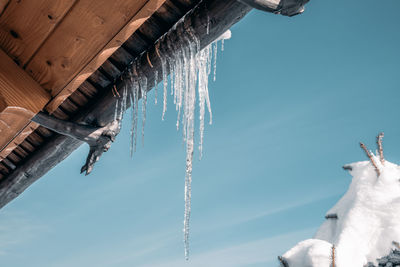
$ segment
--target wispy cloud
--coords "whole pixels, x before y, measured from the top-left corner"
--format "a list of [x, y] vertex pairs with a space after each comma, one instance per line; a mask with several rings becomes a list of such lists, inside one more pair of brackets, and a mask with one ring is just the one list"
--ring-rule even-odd
[[[272, 208], [265, 209], [260, 206], [251, 208], [243, 209], [236, 207], [231, 214], [226, 211], [218, 215], [224, 216], [223, 220], [222, 218], [215, 217], [213, 224], [207, 224], [205, 221], [203, 224], [204, 226], [202, 230], [212, 231], [221, 228], [233, 227], [239, 225], [245, 224], [252, 221], [273, 216], [279, 213], [289, 212], [294, 209], [300, 209], [313, 204], [318, 203], [334, 198], [339, 198], [340, 194], [335, 193], [330, 195], [324, 195], [316, 193], [303, 199], [299, 199], [291, 201], [286, 203], [282, 203]], [[321, 213], [321, 218], [323, 215]]]
[[13, 211], [14, 212], [2, 211], [0, 214], [0, 254], [4, 255], [8, 254], [10, 250], [14, 247], [19, 245], [24, 244], [31, 240], [36, 236], [44, 231], [48, 230], [46, 226], [37, 222], [33, 219], [26, 213]]
[[177, 267], [182, 266], [215, 266], [222, 267], [243, 266], [272, 261], [282, 252], [282, 247], [286, 247], [288, 249], [296, 243], [297, 241], [305, 236], [310, 236], [315, 231], [314, 227], [310, 229], [305, 229], [274, 237], [251, 241], [239, 245], [227, 246], [219, 249], [206, 251], [200, 254], [194, 255], [191, 258], [189, 262], [185, 262], [183, 258], [169, 261], [159, 262], [155, 262], [141, 266], [145, 267], [150, 266], [156, 267], [173, 266]]

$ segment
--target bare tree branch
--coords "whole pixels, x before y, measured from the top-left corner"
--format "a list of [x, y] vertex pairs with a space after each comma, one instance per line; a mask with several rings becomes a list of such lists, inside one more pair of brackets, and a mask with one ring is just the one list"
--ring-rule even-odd
[[354, 170], [353, 169], [352, 166], [348, 165], [344, 165], [342, 168], [345, 170], [350, 171]]
[[286, 260], [286, 259], [281, 256], [278, 256], [278, 260], [279, 260], [282, 267], [289, 267], [289, 265]]
[[331, 252], [331, 267], [336, 267], [335, 260], [336, 262], [336, 250], [335, 245], [332, 245]]
[[325, 219], [338, 219], [338, 215], [335, 213], [331, 214], [327, 214], [325, 217]]
[[365, 145], [361, 142], [360, 141], [360, 146], [365, 152], [367, 156], [370, 160], [375, 169], [376, 172], [378, 177], [380, 176], [380, 171], [377, 166], [371, 154], [367, 149]]
[[384, 157], [383, 152], [382, 140], [384, 136], [384, 133], [382, 132], [378, 134], [377, 139], [378, 150], [379, 152], [380, 160], [382, 164], [383, 166], [385, 161]]

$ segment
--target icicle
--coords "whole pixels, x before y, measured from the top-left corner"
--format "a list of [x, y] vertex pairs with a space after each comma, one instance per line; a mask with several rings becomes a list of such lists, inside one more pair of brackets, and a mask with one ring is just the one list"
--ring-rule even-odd
[[226, 39], [222, 39], [221, 42], [221, 51], [224, 51], [224, 40]]
[[118, 103], [119, 105], [118, 101], [119, 103], [118, 98], [116, 101], [114, 115], [114, 120], [113, 118], [114, 121], [117, 120], [118, 116]]
[[131, 113], [132, 119], [131, 123], [130, 136], [130, 155], [132, 158], [134, 151], [134, 119], [133, 119], [135, 115], [135, 109], [134, 104], [135, 106], [134, 100], [134, 96], [132, 92], [133, 92], [132, 90], [129, 96], [131, 107]]
[[[175, 102], [177, 113], [177, 120], [176, 124], [177, 130], [179, 129], [182, 111], [182, 108], [185, 104], [185, 91], [188, 87], [188, 60], [189, 54], [186, 46], [181, 46], [177, 53], [177, 59], [175, 60], [176, 64], [176, 75], [175, 91], [175, 97], [176, 101]], [[176, 30], [181, 32], [182, 37], [187, 31], [182, 27]], [[182, 121], [184, 120], [182, 117]]]
[[184, 120], [185, 124], [184, 126], [186, 129], [186, 164], [185, 187], [185, 204], [184, 227], [185, 258], [188, 259], [189, 255], [189, 227], [191, 208], [191, 193], [192, 171], [193, 154], [194, 146], [194, 117], [195, 109], [197, 76], [198, 67], [196, 63], [196, 55], [197, 53], [196, 46], [192, 44], [189, 44], [189, 72], [186, 74], [189, 78], [189, 85], [186, 89], [185, 106]]
[[[177, 129], [182, 128], [183, 140], [186, 150], [185, 187], [184, 194], [185, 202], [184, 225], [183, 229], [184, 235], [185, 257], [187, 260], [189, 256], [189, 228], [191, 209], [191, 188], [194, 150], [196, 91], [198, 96], [199, 114], [199, 145], [200, 159], [202, 156], [203, 146], [205, 113], [207, 108], [209, 115], [209, 122], [212, 123], [212, 114], [208, 87], [210, 75], [213, 69], [214, 81], [216, 80], [216, 72], [217, 54], [218, 46], [216, 41], [210, 44], [202, 50], [200, 50], [200, 41], [190, 28], [184, 28], [183, 24], [179, 24], [177, 31], [182, 38], [179, 40], [172, 40], [167, 36], [165, 41], [162, 41], [165, 45], [163, 53], [167, 54], [171, 51], [176, 51], [172, 58], [162, 54], [160, 55], [161, 65], [161, 77], [163, 81], [163, 105], [162, 120], [164, 120], [167, 108], [168, 86], [168, 76], [167, 72], [169, 67], [170, 76], [171, 92], [177, 113], [177, 118], [176, 125]], [[142, 125], [141, 134], [143, 143], [146, 119], [148, 78], [142, 73], [138, 73], [138, 66], [134, 64], [128, 74], [128, 82], [122, 93], [122, 98], [116, 101], [115, 113], [114, 117], [122, 120], [123, 114], [127, 106], [127, 100], [131, 103], [132, 121], [130, 135], [131, 142], [130, 147], [131, 157], [136, 150], [139, 111], [138, 106], [139, 98], [142, 98]], [[157, 104], [157, 90], [159, 71], [155, 71], [154, 76], [155, 98], [155, 104]], [[225, 34], [220, 37], [222, 41], [221, 49], [223, 52]], [[210, 21], [207, 17], [207, 33], [209, 33]]]
[[210, 60], [211, 53], [210, 52], [210, 47], [206, 47], [198, 54], [199, 76], [198, 89], [199, 101], [199, 124], [200, 138], [199, 145], [200, 159], [202, 156], [202, 151], [204, 131], [204, 124], [205, 104], [207, 103], [208, 110], [210, 114], [210, 123], [212, 118], [208, 92], [208, 78], [209, 72], [208, 68]]
[[162, 120], [164, 120], [166, 109], [167, 111], [167, 94], [168, 80], [166, 67], [166, 63], [165, 58], [163, 58], [161, 57], [162, 76], [163, 82], [163, 105]]
[[134, 94], [132, 73], [130, 71], [129, 73], [130, 85], [130, 89], [129, 98], [131, 106], [131, 120], [130, 139], [130, 153], [131, 157], [133, 156], [134, 142], [134, 128], [135, 104], [135, 98]]
[[177, 113], [177, 120], [176, 125], [178, 131], [179, 128], [179, 124], [180, 120], [182, 103], [183, 83], [183, 79], [184, 73], [183, 69], [184, 63], [183, 64], [184, 58], [183, 60], [184, 54], [184, 52], [185, 51], [181, 50], [178, 52], [178, 56], [176, 60], [176, 64], [177, 64], [175, 72], [175, 94], [174, 99], [176, 107]]
[[207, 35], [209, 35], [210, 23], [209, 15], [207, 15], [207, 22], [206, 31]]
[[216, 40], [214, 43], [214, 50], [213, 61], [214, 59], [213, 64], [213, 68], [214, 72], [213, 81], [216, 81], [216, 74], [217, 68], [216, 70], [217, 64], [217, 55], [218, 47], [218, 43]]
[[136, 66], [133, 66], [132, 72], [130, 73], [131, 89], [131, 97], [130, 99], [132, 108], [132, 112], [131, 133], [131, 145], [130, 149], [131, 153], [131, 157], [136, 150], [137, 134], [138, 110], [139, 91], [140, 89], [138, 78], [137, 70]]
[[121, 122], [123, 118], [123, 116], [127, 106], [127, 88], [125, 84], [123, 91], [122, 92], [122, 96], [120, 108], [119, 114], [117, 119]]
[[140, 91], [142, 99], [142, 145], [144, 145], [144, 131], [146, 119], [146, 114], [147, 96], [147, 77], [143, 75], [141, 76], [144, 76], [139, 78], [140, 87]]
[[155, 74], [154, 84], [155, 94], [155, 105], [157, 105], [158, 89], [158, 72], [156, 69]]
[[[170, 76], [171, 90], [170, 94], [173, 95], [174, 91], [173, 92], [174, 79], [174, 75], [173, 75], [175, 71], [175, 57], [170, 57], [168, 61], [170, 72]], [[174, 46], [175, 42], [170, 39], [170, 36], [167, 36], [166, 41], [167, 47], [169, 52], [170, 51], [174, 51]]]

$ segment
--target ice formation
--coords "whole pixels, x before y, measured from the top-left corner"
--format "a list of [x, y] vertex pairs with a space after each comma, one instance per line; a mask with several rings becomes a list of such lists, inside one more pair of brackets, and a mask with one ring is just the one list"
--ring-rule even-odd
[[[194, 148], [195, 120], [196, 90], [197, 88], [197, 93], [199, 109], [199, 149], [201, 158], [204, 133], [205, 110], [206, 106], [210, 116], [209, 122], [212, 123], [212, 115], [208, 89], [208, 81], [211, 70], [211, 63], [214, 50], [214, 63], [216, 59], [217, 40], [201, 50], [199, 41], [193, 34], [191, 40], [186, 39], [188, 46], [182, 46], [178, 52], [173, 57], [169, 59], [170, 74], [171, 92], [177, 112], [177, 120], [176, 125], [178, 130], [181, 124], [183, 135], [183, 139], [186, 144], [186, 161], [185, 184], [185, 203], [184, 224], [183, 233], [184, 231], [185, 258], [188, 259], [189, 255], [189, 226], [191, 207], [191, 195], [192, 167]], [[166, 105], [167, 87], [164, 79], [164, 107], [163, 114], [165, 113]], [[222, 36], [230, 36], [230, 30], [228, 34]], [[162, 77], [166, 77], [165, 72]], [[214, 64], [214, 73], [216, 67]], [[219, 39], [225, 39], [220, 37]]]
[[[191, 33], [189, 28], [189, 36], [182, 34], [181, 40], [172, 42], [167, 38], [167, 45], [169, 49], [176, 47], [178, 52], [171, 57], [160, 55], [161, 63], [161, 72], [163, 95], [163, 103], [162, 120], [164, 120], [167, 108], [168, 88], [168, 74], [167, 70], [169, 69], [169, 78], [170, 90], [177, 113], [177, 118], [176, 125], [177, 129], [182, 128], [183, 135], [183, 139], [186, 145], [186, 156], [185, 189], [184, 195], [185, 201], [184, 226], [183, 230], [184, 234], [185, 254], [185, 258], [188, 259], [189, 253], [189, 228], [191, 201], [192, 164], [193, 160], [194, 148], [196, 97], [199, 107], [199, 150], [201, 159], [204, 134], [205, 111], [207, 108], [209, 115], [209, 122], [212, 123], [212, 115], [208, 87], [209, 76], [213, 67], [214, 73], [214, 81], [216, 74], [216, 59], [218, 46], [216, 42], [231, 38], [230, 29], [213, 42], [204, 48], [200, 50], [200, 42], [194, 34]], [[143, 143], [146, 117], [147, 93], [148, 82], [146, 77], [135, 64], [128, 74], [128, 82], [123, 91], [123, 95], [120, 101], [117, 101], [115, 114], [115, 118], [122, 119], [122, 115], [127, 106], [127, 101], [130, 102], [132, 115], [131, 130], [131, 141], [130, 150], [132, 156], [136, 149], [139, 114], [139, 100], [142, 99], [142, 125], [141, 134]], [[155, 71], [155, 103], [157, 103], [157, 85], [159, 73]]]
[[[331, 267], [333, 259], [332, 254], [333, 245], [335, 249], [335, 267], [364, 267], [370, 262], [377, 265], [377, 259], [388, 255], [400, 239], [400, 166], [384, 160], [381, 156], [370, 153], [371, 161], [364, 161], [351, 164], [345, 166], [353, 177], [349, 189], [333, 208], [327, 212], [327, 219], [320, 227], [313, 239], [302, 241], [283, 255], [281, 259], [281, 263], [290, 267]], [[374, 168], [372, 161], [378, 166], [379, 171]]]

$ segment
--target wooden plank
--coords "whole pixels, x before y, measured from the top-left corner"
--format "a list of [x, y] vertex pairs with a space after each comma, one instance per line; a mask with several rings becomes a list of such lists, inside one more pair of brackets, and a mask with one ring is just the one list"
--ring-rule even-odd
[[48, 138], [54, 134], [53, 132], [43, 127], [38, 127], [36, 130], [37, 133], [46, 138]]
[[[73, 5], [77, 0], [46, 0], [24, 1], [4, 1], [0, 0], [0, 46], [14, 61], [22, 66], [28, 62], [28, 61]], [[10, 115], [0, 114], [3, 118], [2, 123], [6, 120], [13, 124], [13, 130], [4, 136], [4, 125], [3, 123], [2, 134], [0, 141], [0, 160], [4, 159], [32, 133], [38, 127], [37, 123], [29, 122], [26, 117], [24, 119]], [[3, 9], [7, 5], [7, 9], [3, 13]], [[44, 108], [41, 105], [40, 109]]]
[[86, 80], [79, 88], [80, 91], [89, 99], [94, 97], [98, 92], [98, 90], [94, 87], [95, 86], [88, 81], [90, 80]]
[[23, 149], [31, 153], [35, 151], [35, 147], [27, 141], [25, 139], [20, 145]]
[[109, 60], [121, 71], [123, 71], [129, 63], [130, 62], [135, 58], [122, 47], [124, 46], [122, 46], [116, 50], [108, 60]]
[[11, 152], [7, 158], [16, 166], [16, 165], [23, 159], [19, 157], [16, 153], [12, 152]]
[[30, 119], [46, 105], [50, 99], [50, 95], [39, 86], [24, 70], [19, 67], [0, 49], [0, 151], [4, 150], [12, 141], [15, 137], [23, 131], [30, 122]]
[[[21, 131], [16, 134], [14, 138], [13, 138], [7, 143], [6, 143], [0, 151], [0, 161], [7, 157], [12, 151], [22, 143], [23, 143], [26, 138], [36, 129], [39, 125], [33, 122], [29, 122]], [[0, 141], [3, 140], [3, 137], [0, 137]]]
[[8, 4], [9, 4], [10, 0], [0, 0], [0, 16], [2, 15], [4, 11]]
[[[8, 4], [7, 8], [0, 18], [0, 47], [12, 58], [22, 66], [26, 64], [44, 41], [54, 29], [73, 5], [76, 0], [41, 0], [27, 1], [13, 0]], [[1, 3], [0, 5], [0, 14], [1, 12]]]
[[[32, 71], [34, 76], [40, 83], [44, 87], [50, 89], [54, 98], [49, 104], [46, 109], [51, 113], [72, 93], [97, 69], [165, 2], [165, 0], [133, 0], [129, 1], [123, 0], [117, 0], [113, 1], [105, 0], [83, 0], [78, 3], [60, 26], [43, 46], [28, 66], [28, 70]], [[87, 14], [81, 14], [81, 9], [86, 10]], [[86, 18], [89, 22], [82, 22], [82, 17]], [[51, 62], [51, 67], [43, 62], [47, 61]], [[81, 25], [87, 25], [87, 27], [81, 27]], [[63, 55], [59, 54], [63, 51]]]
[[51, 96], [39, 86], [24, 70], [17, 66], [13, 60], [9, 57], [0, 49], [0, 112], [4, 111], [8, 107], [20, 107], [25, 109], [34, 113], [33, 115], [42, 109], [49, 100]]
[[1, 162], [0, 163], [0, 168], [1, 172], [7, 175], [7, 173], [8, 175], [10, 171], [6, 166], [6, 165]]
[[89, 101], [89, 100], [83, 93], [78, 90], [77, 90], [70, 96], [69, 100], [70, 99], [75, 103], [81, 107], [85, 106]]
[[24, 158], [25, 158], [29, 155], [27, 151], [26, 151], [20, 146], [19, 146], [14, 149], [14, 153], [16, 153], [19, 157], [23, 159]]

